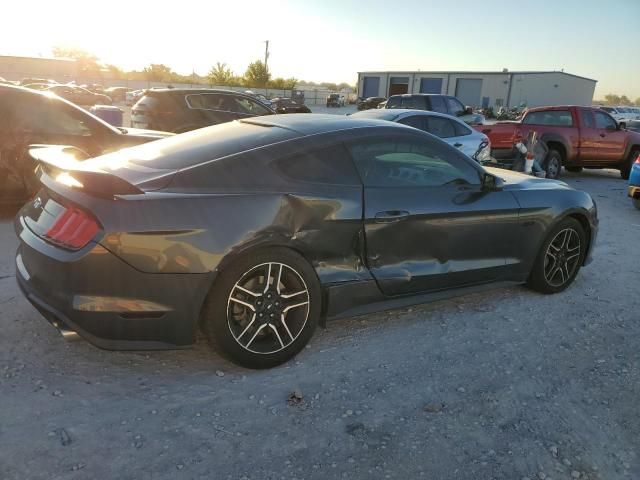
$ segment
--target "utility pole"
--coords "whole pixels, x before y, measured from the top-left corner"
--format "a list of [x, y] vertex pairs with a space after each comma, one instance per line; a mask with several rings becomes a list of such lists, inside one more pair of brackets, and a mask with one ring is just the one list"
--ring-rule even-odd
[[[269, 48], [269, 39], [263, 42], [265, 42], [265, 61], [264, 59], [265, 72], [268, 76], [268, 68]], [[267, 85], [266, 80], [265, 83], [264, 88], [266, 89]], [[266, 94], [266, 90], [265, 91], [265, 96]]]

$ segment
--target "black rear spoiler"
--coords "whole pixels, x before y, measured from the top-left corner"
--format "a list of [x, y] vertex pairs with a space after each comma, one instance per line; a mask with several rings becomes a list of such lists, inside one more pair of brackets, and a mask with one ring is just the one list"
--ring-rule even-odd
[[42, 183], [46, 181], [43, 176], [47, 177], [52, 181], [97, 197], [110, 198], [119, 195], [127, 195], [144, 194], [142, 190], [116, 175], [100, 170], [84, 168], [82, 160], [86, 160], [90, 156], [85, 152], [77, 147], [69, 146], [31, 145], [29, 149], [29, 154], [38, 164], [37, 172]]

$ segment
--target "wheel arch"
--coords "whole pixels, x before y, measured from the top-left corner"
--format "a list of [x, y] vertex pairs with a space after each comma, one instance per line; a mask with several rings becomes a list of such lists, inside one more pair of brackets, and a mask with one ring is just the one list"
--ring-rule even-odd
[[207, 298], [215, 287], [220, 274], [241, 258], [245, 256], [259, 251], [273, 249], [284, 249], [289, 250], [299, 255], [307, 262], [314, 272], [320, 286], [321, 294], [321, 315], [319, 325], [324, 328], [326, 325], [326, 315], [328, 304], [328, 297], [326, 289], [317, 271], [317, 268], [309, 257], [308, 253], [302, 245], [296, 243], [285, 237], [279, 238], [262, 239], [262, 240], [241, 245], [226, 254], [220, 261], [212, 273], [207, 292], [199, 308], [199, 314], [197, 324], [200, 325], [203, 320], [203, 311], [207, 301]]

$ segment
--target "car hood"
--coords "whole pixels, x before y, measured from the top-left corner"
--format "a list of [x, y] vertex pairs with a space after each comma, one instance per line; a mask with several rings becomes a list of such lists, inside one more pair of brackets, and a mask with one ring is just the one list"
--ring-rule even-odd
[[487, 172], [500, 178], [504, 181], [504, 190], [538, 190], [561, 189], [572, 189], [569, 185], [564, 182], [557, 180], [540, 178], [522, 173], [498, 168], [484, 167]]

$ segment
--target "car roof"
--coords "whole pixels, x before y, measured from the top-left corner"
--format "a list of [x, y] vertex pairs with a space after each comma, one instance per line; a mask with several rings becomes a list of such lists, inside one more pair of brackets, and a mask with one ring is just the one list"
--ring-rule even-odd
[[348, 116], [325, 114], [319, 114], [307, 113], [305, 114], [288, 114], [254, 117], [247, 119], [240, 120], [240, 122], [271, 127], [277, 127], [289, 130], [297, 133], [302, 136], [312, 135], [353, 129], [357, 128], [383, 126], [389, 127], [389, 123], [383, 120], [358, 118], [352, 118]]
[[253, 95], [242, 92], [230, 90], [220, 89], [202, 88], [198, 89], [184, 88], [156, 88], [152, 89], [145, 89], [145, 94], [151, 93], [155, 95], [156, 94], [162, 94], [183, 95], [190, 94], [209, 93], [213, 93], [232, 94], [251, 98]]
[[357, 117], [358, 118], [378, 118], [390, 120], [409, 115], [423, 116], [440, 117], [446, 118], [450, 120], [454, 120], [460, 123], [464, 123], [463, 121], [453, 116], [443, 113], [425, 110], [411, 109], [376, 109], [372, 110], [366, 110], [355, 113], [351, 115], [351, 118]]

